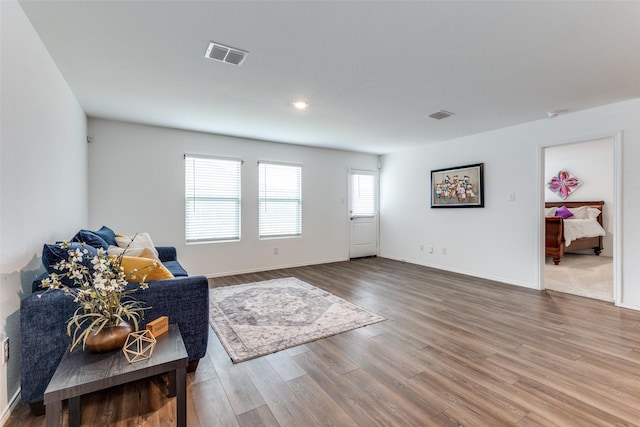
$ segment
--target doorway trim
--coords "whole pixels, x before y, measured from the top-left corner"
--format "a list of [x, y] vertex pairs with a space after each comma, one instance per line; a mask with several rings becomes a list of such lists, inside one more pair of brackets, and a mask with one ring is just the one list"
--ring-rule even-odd
[[538, 267], [537, 272], [538, 290], [544, 290], [545, 244], [545, 218], [544, 213], [545, 191], [545, 149], [555, 146], [573, 144], [601, 139], [613, 139], [613, 145], [614, 166], [613, 181], [613, 198], [614, 202], [613, 235], [613, 283], [614, 303], [617, 307], [622, 305], [622, 272], [621, 211], [622, 153], [623, 130], [587, 136], [580, 138], [543, 144], [538, 147], [538, 177], [536, 181], [538, 186], [538, 232], [539, 236], [537, 249], [538, 257]]
[[380, 213], [380, 189], [379, 170], [356, 169], [348, 168], [347, 199], [348, 231], [348, 245], [347, 249], [348, 253], [348, 259], [352, 259], [353, 255], [353, 236], [355, 223], [358, 217], [354, 217], [352, 213], [353, 192], [352, 177], [355, 175], [363, 175], [372, 176], [374, 179], [375, 190], [374, 199], [374, 216], [373, 231], [375, 234], [375, 252], [364, 256], [378, 256], [380, 247], [380, 222], [379, 217]]

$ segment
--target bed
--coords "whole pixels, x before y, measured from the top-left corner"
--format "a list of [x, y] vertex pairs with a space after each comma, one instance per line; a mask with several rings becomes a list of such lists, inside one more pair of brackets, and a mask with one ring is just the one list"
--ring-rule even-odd
[[[592, 249], [595, 255], [599, 255], [603, 248], [603, 236], [607, 235], [603, 227], [602, 213], [604, 201], [587, 201], [583, 202], [545, 202], [545, 255], [552, 257], [554, 264], [558, 265], [565, 253], [588, 249]], [[576, 215], [566, 219], [561, 216], [556, 216], [556, 212], [561, 213], [563, 206]]]

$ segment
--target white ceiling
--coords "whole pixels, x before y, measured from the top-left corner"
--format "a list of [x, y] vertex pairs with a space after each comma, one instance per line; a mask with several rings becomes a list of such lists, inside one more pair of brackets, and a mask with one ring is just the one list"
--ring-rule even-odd
[[[569, 2], [299, 1], [22, 1], [19, 1], [88, 116], [282, 142], [352, 150], [381, 154], [545, 118], [548, 111], [562, 109], [575, 111], [640, 96], [640, 2]], [[204, 58], [210, 40], [250, 51], [243, 65], [238, 67]], [[440, 108], [457, 114], [440, 122], [426, 117]], [[296, 111], [290, 103], [301, 98], [311, 103], [305, 112]]]

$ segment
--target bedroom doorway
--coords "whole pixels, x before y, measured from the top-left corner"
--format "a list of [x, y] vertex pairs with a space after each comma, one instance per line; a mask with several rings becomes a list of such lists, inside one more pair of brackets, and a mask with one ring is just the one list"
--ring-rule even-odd
[[[567, 251], [556, 266], [551, 257], [545, 256], [543, 262], [543, 288], [600, 300], [617, 303], [614, 256], [615, 252], [614, 231], [617, 199], [616, 194], [616, 140], [613, 136], [590, 140], [552, 146], [544, 148], [544, 202], [572, 202], [603, 201], [602, 218], [602, 226], [605, 231], [602, 241], [602, 250], [599, 256], [595, 255], [593, 250], [583, 250], [571, 251], [571, 245], [567, 246]], [[548, 188], [547, 184], [553, 177], [557, 177], [561, 171], [565, 171], [579, 181], [570, 194], [565, 198]]]

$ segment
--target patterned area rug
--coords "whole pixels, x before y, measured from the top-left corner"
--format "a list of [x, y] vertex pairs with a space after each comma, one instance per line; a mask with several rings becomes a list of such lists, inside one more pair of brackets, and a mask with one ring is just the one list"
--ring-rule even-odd
[[210, 323], [234, 363], [241, 362], [325, 337], [379, 322], [385, 319], [332, 294], [293, 277], [210, 289]]

